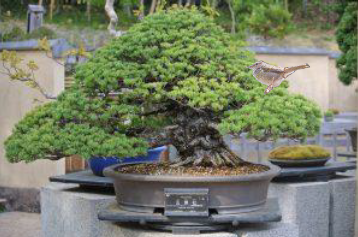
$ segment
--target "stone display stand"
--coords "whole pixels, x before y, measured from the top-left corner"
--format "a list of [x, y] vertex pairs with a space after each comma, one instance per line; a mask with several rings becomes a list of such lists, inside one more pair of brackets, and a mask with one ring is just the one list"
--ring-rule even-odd
[[41, 213], [43, 237], [173, 237], [181, 236], [186, 237], [273, 237], [299, 237], [298, 228], [295, 224], [287, 223], [261, 224], [259, 225], [255, 224], [240, 226], [239, 230], [235, 230], [224, 232], [208, 233], [197, 235], [183, 235], [173, 234], [168, 232], [158, 231], [132, 225], [119, 225], [104, 221], [99, 221], [97, 217], [99, 211], [104, 207], [115, 200], [115, 196], [110, 192], [94, 192], [93, 189], [84, 190], [78, 188], [78, 185], [72, 184], [52, 183], [41, 189]]
[[349, 178], [343, 178], [334, 180], [330, 182], [330, 219], [330, 237], [351, 237], [355, 236], [354, 234], [355, 218], [356, 186], [356, 177], [351, 177]]
[[298, 226], [300, 237], [354, 237], [355, 196], [356, 192], [356, 181], [355, 177], [349, 176], [341, 176], [326, 182], [311, 182], [289, 183], [271, 183], [269, 191], [269, 196], [278, 198], [282, 214], [282, 222], [287, 223], [294, 224]]

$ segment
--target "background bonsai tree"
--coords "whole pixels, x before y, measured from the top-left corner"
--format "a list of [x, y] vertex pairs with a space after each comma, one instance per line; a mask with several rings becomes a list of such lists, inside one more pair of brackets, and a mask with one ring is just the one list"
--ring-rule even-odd
[[19, 122], [5, 144], [7, 157], [11, 162], [30, 161], [43, 158], [56, 159], [66, 156], [77, 154], [85, 158], [93, 156], [134, 156], [145, 153], [148, 147], [162, 143], [170, 143], [178, 149], [180, 160], [174, 165], [230, 166], [246, 164], [224, 144], [223, 135], [228, 133], [237, 134], [244, 132], [259, 140], [274, 139], [279, 137], [300, 138], [315, 134], [319, 129], [321, 115], [317, 106], [300, 95], [289, 95], [285, 86], [278, 87], [268, 95], [263, 96], [264, 86], [255, 80], [247, 67], [254, 63], [253, 55], [242, 48], [242, 42], [234, 43], [228, 34], [214, 23], [212, 19], [205, 16], [195, 9], [174, 8], [166, 12], [162, 11], [148, 17], [133, 27], [124, 35], [111, 41], [108, 45], [97, 51], [94, 56], [76, 69], [75, 84], [72, 89], [64, 92], [56, 101], [37, 108]]
[[337, 42], [341, 51], [342, 51], [342, 55], [337, 59], [337, 67], [339, 70], [339, 78], [344, 84], [349, 85], [352, 81], [357, 79], [357, 12], [358, 2], [349, 2], [346, 6], [343, 14], [338, 25], [336, 33]]

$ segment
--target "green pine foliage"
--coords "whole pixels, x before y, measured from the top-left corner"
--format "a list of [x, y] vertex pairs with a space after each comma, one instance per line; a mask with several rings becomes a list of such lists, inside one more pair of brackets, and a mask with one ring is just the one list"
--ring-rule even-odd
[[282, 38], [288, 33], [290, 29], [291, 19], [291, 14], [280, 5], [278, 4], [273, 4], [265, 5], [261, 4], [254, 7], [251, 15], [248, 21], [249, 26], [253, 33], [255, 33], [264, 36], [265, 38], [272, 37]]
[[12, 135], [5, 141], [6, 154], [10, 162], [18, 162], [22, 160], [29, 162], [38, 159], [56, 159], [76, 154], [80, 155], [84, 158], [89, 158], [94, 155], [97, 156], [134, 156], [146, 153], [147, 142], [140, 138], [125, 136], [126, 127], [125, 123], [112, 122], [112, 116], [120, 118], [120, 114], [125, 114], [124, 119], [132, 113], [136, 109], [130, 106], [118, 104], [98, 98], [94, 98], [86, 97], [84, 93], [77, 88], [73, 88], [60, 96], [57, 101], [38, 107], [26, 115], [16, 126]]
[[[6, 154], [10, 162], [29, 161], [44, 158], [56, 158], [76, 154], [88, 159], [92, 156], [115, 156], [123, 157], [144, 154], [149, 146], [148, 138], [164, 131], [165, 126], [181, 125], [177, 117], [178, 105], [183, 106], [201, 113], [221, 130], [222, 134], [246, 132], [257, 139], [276, 138], [280, 136], [295, 138], [313, 135], [319, 131], [320, 111], [316, 105], [301, 96], [288, 94], [286, 87], [277, 87], [270, 94], [263, 96], [265, 86], [256, 81], [247, 67], [254, 62], [253, 54], [245, 50], [242, 43], [233, 42], [228, 34], [210, 18], [205, 16], [195, 9], [174, 8], [147, 17], [140, 23], [134, 26], [124, 35], [111, 41], [108, 45], [98, 50], [88, 62], [77, 67], [74, 88], [66, 91], [54, 102], [36, 108], [17, 124], [12, 134], [5, 143]], [[114, 97], [110, 92], [118, 92]]]
[[337, 42], [341, 51], [342, 51], [342, 55], [337, 59], [337, 66], [339, 70], [339, 78], [344, 84], [349, 85], [353, 80], [357, 78], [357, 14], [358, 2], [352, 2], [347, 5], [339, 23], [336, 33]]

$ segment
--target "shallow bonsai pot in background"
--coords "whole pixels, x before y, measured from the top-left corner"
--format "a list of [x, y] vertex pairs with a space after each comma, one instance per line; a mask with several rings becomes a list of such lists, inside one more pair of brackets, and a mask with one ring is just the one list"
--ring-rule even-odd
[[295, 145], [291, 146], [281, 146], [274, 149], [270, 152], [268, 156], [268, 160], [272, 163], [281, 167], [303, 167], [320, 166], [324, 166], [327, 161], [331, 158], [331, 153], [323, 147], [316, 145]]
[[320, 166], [324, 166], [328, 161], [331, 157], [326, 157], [328, 158], [319, 158], [299, 159], [273, 159], [269, 158], [269, 161], [272, 163], [281, 167], [307, 167]]
[[334, 117], [332, 116], [324, 116], [324, 121], [327, 122], [332, 122], [334, 119]]
[[99, 176], [104, 176], [103, 174], [103, 170], [107, 167], [117, 164], [126, 164], [130, 163], [132, 164], [139, 163], [156, 162], [159, 160], [160, 156], [161, 153], [166, 150], [167, 146], [160, 146], [162, 147], [151, 148], [153, 149], [148, 149], [148, 153], [146, 156], [130, 157], [118, 158], [120, 157], [94, 157], [88, 160], [88, 164], [94, 175]]
[[352, 128], [354, 129], [346, 129], [346, 130], [348, 133], [350, 137], [353, 151], [356, 152], [357, 152], [357, 128]]
[[334, 119], [335, 113], [331, 110], [329, 110], [325, 112], [324, 115], [324, 121], [327, 122], [332, 122]]
[[126, 164], [119, 164], [108, 167], [104, 171], [105, 176], [113, 178], [117, 202], [121, 208], [128, 211], [153, 213], [156, 210], [163, 210], [165, 206], [165, 189], [171, 188], [176, 189], [209, 189], [208, 204], [209, 211], [217, 212], [218, 214], [250, 212], [260, 210], [264, 205], [266, 201], [269, 184], [272, 179], [279, 174], [280, 168], [269, 163], [265, 163], [270, 169], [260, 173], [238, 176], [185, 176], [163, 175], [151, 175], [129, 174], [120, 173], [117, 169]]

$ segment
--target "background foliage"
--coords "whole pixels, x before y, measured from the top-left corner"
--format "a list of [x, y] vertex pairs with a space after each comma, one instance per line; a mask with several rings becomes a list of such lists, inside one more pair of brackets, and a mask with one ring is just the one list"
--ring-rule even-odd
[[[343, 11], [345, 6], [350, 0], [249, 0], [210, 0], [196, 1], [192, 0], [192, 4], [199, 6], [209, 5], [215, 9], [220, 13], [220, 22], [224, 28], [230, 30], [230, 21], [229, 2], [233, 6], [235, 13], [235, 17], [236, 27], [239, 34], [244, 34], [247, 29], [251, 30], [248, 20], [252, 15], [254, 11], [256, 15], [268, 15], [267, 9], [275, 6], [272, 11], [281, 8], [279, 12], [287, 16], [287, 11], [292, 16], [292, 20], [297, 27], [302, 26], [312, 28], [318, 28], [331, 29], [338, 23], [339, 17]], [[108, 20], [104, 12], [104, 8], [105, 0], [55, 0], [54, 18], [49, 20], [50, 0], [43, 0], [43, 4], [47, 11], [46, 17], [46, 21], [58, 24], [69, 28], [78, 26], [85, 27], [90, 24], [92, 28], [99, 29], [105, 29]], [[115, 8], [118, 14], [121, 28], [127, 28], [131, 25], [138, 22], [137, 18], [133, 14], [133, 10], [139, 10], [139, 1], [135, 0], [119, 0], [115, 2]], [[0, 14], [4, 15], [7, 11], [11, 11], [12, 15], [18, 18], [26, 19], [27, 4], [37, 4], [39, 0], [24, 0], [20, 1], [2, 0], [0, 3]], [[186, 5], [186, 1], [168, 0], [165, 6], [182, 3]], [[277, 25], [282, 21], [280, 15], [270, 16], [273, 24], [277, 18]], [[148, 14], [150, 9], [151, 1], [145, 1], [145, 13]]]
[[19, 41], [33, 39], [41, 39], [45, 37], [48, 39], [54, 39], [57, 37], [55, 32], [52, 30], [46, 27], [41, 27], [35, 30], [28, 34], [21, 28], [17, 26], [14, 26], [11, 30], [7, 31], [4, 31], [0, 36], [0, 41], [6, 42], [7, 41]]
[[337, 42], [341, 51], [344, 53], [340, 56], [337, 61], [337, 66], [339, 70], [339, 78], [344, 84], [348, 85], [355, 79], [357, 79], [357, 16], [358, 2], [353, 2], [346, 5], [345, 10], [341, 18], [336, 32]]
[[264, 36], [264, 38], [273, 37], [282, 38], [289, 32], [290, 26], [291, 14], [280, 5], [276, 4], [271, 4], [267, 6], [267, 5], [260, 4], [254, 8], [251, 15], [248, 19], [248, 23], [253, 32]]

